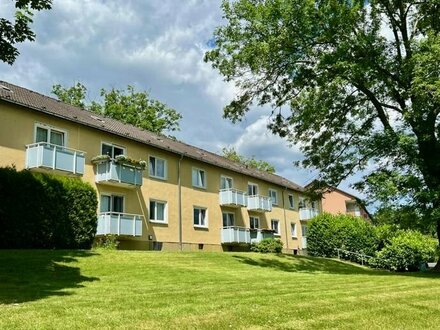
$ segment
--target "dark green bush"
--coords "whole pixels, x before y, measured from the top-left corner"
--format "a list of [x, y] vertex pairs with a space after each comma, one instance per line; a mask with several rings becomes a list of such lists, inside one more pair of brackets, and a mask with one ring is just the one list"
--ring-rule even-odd
[[[337, 255], [336, 249], [342, 249], [357, 253], [369, 255], [374, 255], [377, 245], [377, 236], [375, 227], [361, 218], [349, 215], [334, 215], [323, 213], [311, 220], [308, 231], [307, 242], [307, 249], [309, 254], [313, 256], [334, 257]], [[359, 261], [357, 255], [351, 254], [344, 256], [348, 259], [355, 261]]]
[[97, 195], [93, 187], [77, 178], [71, 178], [45, 174], [35, 174], [25, 170], [18, 172], [13, 168], [0, 168], [0, 225], [2, 229], [0, 233], [0, 248], [90, 248], [95, 235], [97, 222]]
[[265, 238], [258, 243], [254, 243], [252, 244], [250, 249], [254, 252], [267, 253], [281, 253], [283, 246], [283, 242], [279, 239], [269, 238]]
[[399, 231], [394, 238], [393, 236], [381, 251], [377, 252], [376, 257], [371, 260], [370, 263], [373, 267], [388, 269], [396, 271], [414, 271], [418, 270], [421, 264], [430, 261], [434, 261], [436, 257], [436, 250], [437, 244], [435, 240], [424, 235], [419, 232], [410, 230]]

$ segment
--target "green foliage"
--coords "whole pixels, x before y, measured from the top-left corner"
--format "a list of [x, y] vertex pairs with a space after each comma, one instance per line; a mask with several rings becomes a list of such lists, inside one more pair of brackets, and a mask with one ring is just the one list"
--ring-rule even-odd
[[257, 243], [253, 243], [251, 246], [250, 250], [254, 252], [267, 253], [281, 253], [283, 246], [283, 242], [279, 239], [270, 238], [266, 238]]
[[101, 89], [102, 103], [93, 101], [89, 103], [86, 102], [87, 88], [79, 82], [70, 88], [66, 88], [58, 84], [53, 86], [52, 93], [56, 95], [58, 99], [66, 103], [83, 108], [88, 110], [138, 127], [156, 133], [163, 133], [166, 131], [175, 131], [179, 130], [179, 120], [183, 117], [180, 113], [157, 100], [152, 99], [146, 91], [140, 92], [136, 91], [134, 87], [129, 85], [126, 90], [113, 89], [109, 90]]
[[222, 149], [222, 156], [230, 160], [240, 163], [249, 167], [253, 168], [270, 173], [275, 173], [275, 167], [269, 163], [263, 160], [258, 160], [253, 156], [249, 158], [246, 157], [242, 155], [238, 154], [238, 153], [233, 146], [229, 148], [225, 147], [223, 148]]
[[[323, 213], [312, 219], [308, 228], [307, 241], [307, 249], [309, 254], [313, 256], [334, 257], [337, 255], [336, 249], [342, 249], [357, 253], [365, 254], [371, 256], [375, 253], [377, 245], [377, 236], [375, 228], [370, 224], [361, 218], [349, 215], [332, 215], [327, 213]], [[348, 257], [357, 262], [357, 257], [353, 255]]]
[[[301, 165], [319, 170], [320, 179], [336, 187], [340, 181], [358, 171], [366, 171], [365, 183], [359, 186], [373, 200], [390, 205], [407, 205], [423, 215], [424, 226], [430, 227], [434, 219], [440, 239], [440, 142], [439, 138], [440, 122], [438, 118], [440, 106], [440, 70], [437, 62], [440, 57], [439, 0], [415, 1], [356, 0], [352, 1], [258, 0], [223, 0], [224, 25], [217, 28], [214, 34], [214, 48], [205, 54], [205, 61], [210, 62], [227, 80], [235, 83], [240, 94], [224, 109], [224, 116], [235, 122], [242, 119], [252, 105], [270, 105], [274, 108], [270, 128], [281, 136], [298, 145], [305, 156]], [[384, 26], [391, 32], [386, 38], [383, 34]]]
[[418, 232], [410, 230], [403, 231], [400, 231], [396, 236], [392, 237], [382, 250], [377, 253], [375, 258], [370, 261], [370, 265], [380, 268], [388, 269], [396, 271], [415, 271], [419, 269], [422, 263], [433, 261], [436, 257], [436, 243], [434, 239], [425, 236]]
[[0, 18], [0, 60], [11, 65], [14, 63], [19, 53], [18, 49], [15, 46], [15, 44], [23, 42], [27, 40], [31, 41], [35, 41], [35, 33], [31, 30], [30, 26], [33, 22], [32, 18], [33, 16], [32, 10], [40, 11], [41, 10], [51, 9], [52, 0], [15, 0], [15, 6], [16, 10], [15, 15], [15, 21], [13, 22], [4, 18]]
[[77, 179], [24, 171], [18, 172], [12, 168], [0, 168], [0, 198], [2, 202], [0, 206], [0, 225], [2, 229], [0, 233], [0, 248], [90, 248], [95, 235], [97, 223], [97, 198], [96, 191], [88, 184]]
[[94, 242], [93, 247], [98, 249], [113, 250], [117, 250], [118, 246], [119, 246], [119, 242], [117, 238], [117, 235], [107, 234], [108, 235], [103, 235], [96, 238]]

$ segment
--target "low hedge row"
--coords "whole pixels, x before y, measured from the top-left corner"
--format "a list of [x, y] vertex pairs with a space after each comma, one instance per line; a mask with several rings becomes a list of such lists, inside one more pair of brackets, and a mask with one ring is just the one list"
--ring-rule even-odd
[[413, 271], [418, 269], [424, 262], [435, 261], [437, 244], [435, 240], [416, 231], [406, 230], [400, 230], [396, 227], [387, 225], [376, 227], [360, 218], [348, 215], [333, 215], [324, 213], [311, 220], [308, 230], [307, 244], [308, 252], [312, 256], [334, 257], [338, 254], [337, 249], [341, 249], [356, 253], [356, 254], [340, 252], [340, 256], [353, 261], [360, 262], [359, 253], [374, 257], [369, 260], [369, 266], [398, 271]]
[[69, 249], [76, 248], [87, 249], [91, 247], [96, 232], [97, 220], [97, 194], [92, 186], [78, 179], [38, 173], [32, 173], [26, 170], [17, 172], [14, 168], [0, 168], [0, 248], [64, 248]]

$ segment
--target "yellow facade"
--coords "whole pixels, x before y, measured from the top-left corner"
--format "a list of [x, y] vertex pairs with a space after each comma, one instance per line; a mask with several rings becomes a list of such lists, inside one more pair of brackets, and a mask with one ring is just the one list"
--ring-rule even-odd
[[[222, 213], [226, 212], [234, 214], [234, 226], [250, 228], [250, 217], [259, 217], [259, 227], [270, 229], [272, 220], [279, 220], [279, 238], [283, 241], [286, 252], [302, 253], [302, 236], [298, 208], [301, 193], [263, 180], [187, 157], [113, 134], [27, 108], [0, 101], [0, 166], [15, 166], [18, 170], [25, 169], [26, 155], [25, 146], [35, 142], [36, 126], [50, 127], [63, 132], [65, 141], [63, 146], [85, 152], [85, 172], [80, 178], [95, 187], [99, 195], [114, 195], [123, 197], [125, 213], [142, 215], [142, 235], [138, 237], [120, 236], [121, 248], [130, 249], [152, 249], [158, 246], [156, 242], [160, 242], [162, 250], [199, 250], [218, 251], [243, 248], [243, 246], [226, 245], [221, 243], [221, 231], [223, 226]], [[132, 159], [140, 159], [148, 161], [149, 157], [166, 160], [166, 175], [164, 179], [150, 177], [148, 169], [143, 170], [142, 187], [127, 187], [116, 184], [95, 183], [96, 166], [91, 161], [93, 157], [100, 155], [102, 143], [111, 144], [125, 148], [125, 154]], [[246, 207], [232, 207], [220, 206], [219, 199], [220, 181], [221, 175], [232, 179], [234, 188], [241, 191], [247, 191], [248, 183], [256, 184], [260, 195], [269, 196], [269, 189], [275, 190], [277, 195], [277, 205], [273, 205], [271, 212], [260, 212], [248, 211]], [[166, 223], [159, 223], [150, 221], [150, 200], [166, 204]], [[206, 227], [198, 227], [193, 225], [194, 207], [206, 210]], [[203, 170], [207, 186], [203, 188], [194, 187], [192, 181], [192, 170]], [[289, 195], [293, 195], [294, 207], [290, 207]], [[292, 235], [292, 223], [296, 226], [296, 235]]]

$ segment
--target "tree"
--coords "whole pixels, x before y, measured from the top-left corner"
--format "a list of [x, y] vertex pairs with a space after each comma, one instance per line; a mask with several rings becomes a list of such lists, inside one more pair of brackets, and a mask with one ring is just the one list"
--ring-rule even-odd
[[157, 100], [151, 99], [147, 92], [137, 92], [134, 87], [129, 85], [126, 90], [112, 89], [108, 91], [102, 88], [100, 94], [103, 99], [103, 104], [95, 101], [86, 104], [87, 88], [79, 82], [69, 88], [65, 88], [58, 84], [53, 86], [52, 93], [56, 95], [58, 99], [66, 103], [83, 108], [88, 110], [138, 127], [155, 133], [162, 134], [166, 131], [174, 131], [179, 130], [179, 120], [183, 117], [180, 113]]
[[273, 108], [272, 121], [269, 126], [276, 133], [299, 145], [306, 158], [300, 164], [320, 170], [320, 179], [334, 186], [355, 172], [362, 171], [367, 174], [356, 187], [369, 193], [371, 198], [396, 206], [410, 206], [424, 215], [425, 226], [429, 227], [433, 221], [440, 239], [440, 102], [440, 2], [436, 0], [350, 0], [238, 0], [233, 2], [223, 1], [225, 25], [217, 28], [214, 34], [215, 48], [205, 53], [205, 60], [211, 63], [229, 81], [235, 82], [240, 93], [224, 110], [224, 116], [235, 122], [243, 117], [252, 105], [270, 104]]
[[0, 60], [11, 65], [14, 63], [19, 53], [18, 49], [15, 46], [15, 44], [23, 42], [27, 40], [31, 41], [35, 41], [35, 33], [31, 30], [30, 25], [33, 21], [32, 19], [33, 15], [32, 10], [41, 11], [39, 10], [51, 9], [52, 0], [17, 0], [15, 3], [16, 12], [15, 13], [15, 21], [13, 22], [4, 18], [0, 18]]
[[263, 171], [265, 171], [272, 174], [275, 173], [275, 167], [269, 163], [263, 160], [259, 160], [255, 159], [255, 156], [248, 158], [242, 155], [238, 154], [238, 152], [234, 149], [236, 148], [231, 147], [229, 148], [226, 147], [222, 148], [222, 156], [228, 159], [233, 161], [238, 162], [247, 166], [253, 168]]

